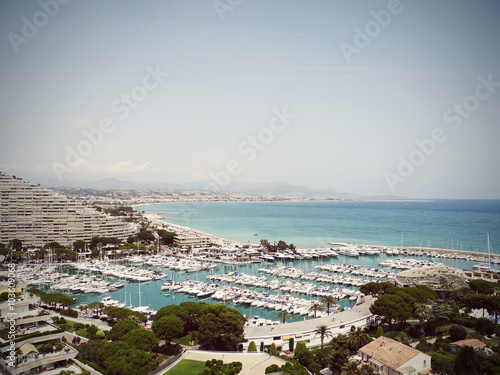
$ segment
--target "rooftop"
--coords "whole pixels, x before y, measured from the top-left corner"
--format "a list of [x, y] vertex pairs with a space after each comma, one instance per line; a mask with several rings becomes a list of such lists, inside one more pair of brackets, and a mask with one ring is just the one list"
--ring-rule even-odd
[[398, 369], [410, 360], [421, 353], [421, 352], [408, 346], [386, 337], [382, 336], [359, 349], [359, 351], [394, 369]]
[[474, 348], [475, 349], [483, 349], [488, 346], [485, 343], [478, 339], [464, 339], [466, 340], [455, 341], [457, 342], [450, 343], [450, 345], [461, 346], [461, 347], [465, 346], [469, 346]]

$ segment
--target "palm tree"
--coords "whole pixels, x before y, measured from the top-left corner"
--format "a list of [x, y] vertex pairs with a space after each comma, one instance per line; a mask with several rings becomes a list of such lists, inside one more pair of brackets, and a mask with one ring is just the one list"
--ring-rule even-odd
[[430, 306], [428, 306], [424, 304], [417, 304], [414, 312], [414, 316], [418, 318], [420, 323], [420, 325], [423, 329], [423, 323], [424, 325], [425, 321], [429, 319], [431, 311], [429, 307]]
[[330, 331], [326, 325], [319, 325], [314, 332], [316, 335], [320, 335], [321, 341], [321, 349], [323, 349], [324, 338], [326, 337], [330, 337], [332, 336], [332, 332]]
[[439, 282], [440, 286], [443, 290], [443, 298], [446, 303], [447, 301], [450, 293], [453, 289], [453, 286], [450, 281], [446, 278], [445, 277], [441, 277]]
[[359, 327], [358, 326], [357, 330], [351, 330], [348, 334], [348, 343], [351, 350], [357, 352], [359, 348], [360, 348], [372, 341], [371, 337], [366, 333], [362, 331], [363, 330]]
[[318, 302], [315, 302], [310, 306], [309, 311], [312, 312], [310, 311], [314, 312], [314, 318], [316, 318], [316, 314], [317, 312], [321, 312], [325, 309], [322, 306], [322, 304]]
[[324, 296], [321, 300], [322, 303], [327, 305], [327, 310], [328, 316], [330, 313], [330, 305], [332, 305], [332, 306], [337, 304], [336, 298], [332, 296], [334, 295], [326, 295], [328, 296]]
[[358, 375], [359, 373], [358, 362], [349, 360], [341, 367], [341, 375]]
[[283, 322], [284, 324], [286, 321], [286, 319], [290, 319], [292, 318], [291, 314], [286, 311], [282, 311], [278, 314], [277, 318]]

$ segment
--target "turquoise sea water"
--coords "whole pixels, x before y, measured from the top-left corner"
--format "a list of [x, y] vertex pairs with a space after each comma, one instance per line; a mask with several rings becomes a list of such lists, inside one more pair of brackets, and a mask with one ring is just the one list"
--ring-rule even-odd
[[[402, 232], [404, 246], [427, 246], [480, 251], [485, 251], [489, 232], [493, 252], [499, 253], [500, 235], [500, 201], [457, 201], [447, 200], [428, 202], [264, 202], [241, 203], [237, 202], [211, 203], [189, 203], [143, 206], [139, 209], [149, 212], [164, 212], [177, 213], [163, 215], [168, 222], [191, 227], [224, 237], [245, 242], [258, 243], [262, 237], [274, 241], [283, 240], [301, 248], [328, 247], [328, 241], [400, 246]], [[157, 310], [164, 306], [190, 300], [199, 301], [196, 297], [191, 297], [181, 293], [165, 293], [160, 290], [163, 280], [141, 284], [141, 305], [148, 305]], [[384, 268], [377, 263], [387, 258], [386, 253], [378, 256], [362, 256], [355, 258], [341, 256], [320, 261], [312, 260], [290, 262], [286, 264], [310, 272], [320, 263], [335, 263], [358, 264], [368, 267]], [[127, 288], [102, 295], [92, 294], [74, 294], [78, 304], [100, 301], [104, 295], [139, 307], [139, 283], [126, 281]], [[247, 264], [238, 267], [220, 264], [211, 272], [222, 273], [236, 270], [248, 274], [263, 275], [258, 269], [272, 264]], [[169, 278], [179, 281], [187, 279], [206, 281], [207, 271], [192, 273], [180, 273], [159, 267], [142, 266], [149, 269], [160, 269], [167, 272]], [[279, 312], [231, 304], [229, 306], [236, 308], [248, 317], [256, 315], [275, 320]], [[424, 258], [463, 269], [471, 269], [474, 263], [463, 260]], [[352, 306], [352, 302], [343, 299], [339, 304], [343, 307]], [[302, 320], [303, 316], [293, 315], [293, 321]], [[207, 303], [218, 303], [209, 299]]]
[[142, 206], [138, 209], [148, 212], [160, 212], [179, 213], [162, 215], [168, 222], [187, 226], [220, 236], [244, 242], [259, 243], [263, 237], [271, 242], [282, 240], [304, 248], [328, 247], [328, 242], [334, 241], [366, 244], [400, 246], [403, 240], [403, 246], [418, 246], [479, 251], [486, 251], [487, 243], [487, 233], [489, 233], [492, 251], [500, 253], [500, 200], [437, 200], [435, 201], [390, 202], [370, 201], [357, 202], [351, 201], [257, 202], [242, 202], [178, 203]]

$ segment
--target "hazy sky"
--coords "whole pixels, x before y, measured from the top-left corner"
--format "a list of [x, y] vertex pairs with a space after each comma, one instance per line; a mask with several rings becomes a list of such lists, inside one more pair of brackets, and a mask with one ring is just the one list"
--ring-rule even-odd
[[222, 189], [227, 181], [261, 182], [282, 181], [362, 195], [390, 194], [421, 198], [500, 198], [500, 4], [497, 0], [395, 1], [228, 0], [206, 1], [113, 1], [43, 0], [0, 2], [0, 119], [0, 169], [36, 182], [42, 176], [74, 181], [112, 177], [133, 181], [203, 182]]

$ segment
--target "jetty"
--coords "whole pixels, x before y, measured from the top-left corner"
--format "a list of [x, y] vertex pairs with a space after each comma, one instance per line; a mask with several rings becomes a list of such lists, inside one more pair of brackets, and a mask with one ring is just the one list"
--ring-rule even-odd
[[470, 258], [474, 258], [478, 261], [483, 261], [487, 262], [490, 260], [495, 263], [500, 263], [500, 254], [491, 253], [468, 250], [462, 250], [446, 248], [438, 248], [418, 246], [399, 246], [377, 245], [371, 245], [342, 242], [329, 242], [328, 245], [335, 247], [341, 247], [359, 249], [368, 248], [377, 250], [381, 252], [392, 252], [396, 251], [401, 255], [405, 255], [411, 253], [418, 255], [433, 256], [439, 255], [439, 257], [448, 256], [448, 257], [465, 259]]

